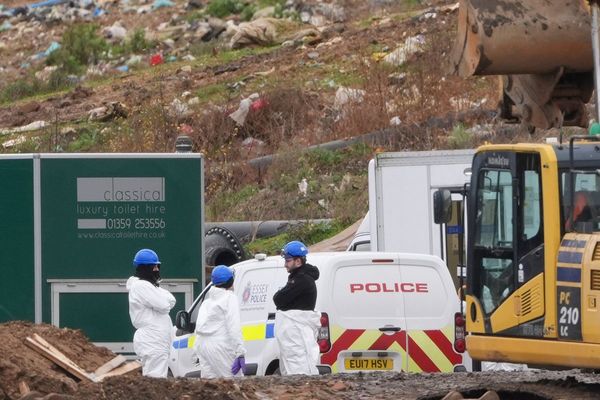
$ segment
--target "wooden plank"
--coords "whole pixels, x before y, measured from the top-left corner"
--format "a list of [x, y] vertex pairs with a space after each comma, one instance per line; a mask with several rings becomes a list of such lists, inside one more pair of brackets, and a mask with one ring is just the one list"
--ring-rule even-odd
[[61, 358], [66, 362], [67, 362], [74, 368], [79, 369], [89, 375], [89, 374], [70, 359], [63, 353], [58, 349], [37, 334], [33, 334], [33, 339], [49, 350], [56, 356]]
[[87, 374], [87, 372], [81, 368], [74, 362], [65, 355], [59, 350], [44, 339], [39, 335], [34, 333], [33, 338], [36, 341], [51, 352], [57, 357], [62, 359], [75, 369], [81, 370], [83, 372]]
[[116, 376], [124, 374], [137, 369], [141, 367], [140, 363], [136, 361], [132, 361], [122, 365], [120, 367], [116, 368], [111, 371], [99, 376], [94, 379], [95, 382], [100, 382], [104, 379], [111, 376]]
[[30, 336], [25, 339], [25, 344], [42, 355], [55, 363], [81, 380], [93, 380], [88, 373], [79, 367], [72, 361], [58, 350], [54, 351], [51, 350], [52, 346], [49, 348], [38, 341], [31, 338]]
[[105, 374], [121, 365], [122, 364], [126, 362], [126, 358], [122, 355], [118, 355], [95, 370], [94, 373], [95, 376], [99, 376]]

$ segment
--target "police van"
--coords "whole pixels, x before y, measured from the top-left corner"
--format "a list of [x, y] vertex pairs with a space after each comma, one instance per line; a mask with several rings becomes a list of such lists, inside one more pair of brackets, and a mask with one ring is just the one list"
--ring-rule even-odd
[[[446, 372], [470, 370], [470, 359], [465, 352], [464, 324], [457, 295], [447, 267], [439, 257], [420, 254], [365, 252], [341, 252], [337, 253], [309, 253], [306, 262], [319, 267], [320, 277], [316, 282], [318, 291], [316, 310], [321, 312], [321, 326], [317, 339], [321, 353], [319, 369], [320, 373], [373, 371]], [[279, 373], [279, 351], [275, 335], [275, 306], [272, 299], [275, 292], [286, 284], [288, 274], [281, 256], [267, 257], [259, 254], [253, 259], [234, 265], [235, 274], [234, 291], [239, 300], [242, 331], [247, 351], [246, 359], [247, 375], [270, 375]], [[177, 315], [168, 368], [174, 376], [200, 376], [193, 348], [196, 337], [193, 333], [196, 317], [207, 287], [198, 297], [188, 311], [182, 311]]]

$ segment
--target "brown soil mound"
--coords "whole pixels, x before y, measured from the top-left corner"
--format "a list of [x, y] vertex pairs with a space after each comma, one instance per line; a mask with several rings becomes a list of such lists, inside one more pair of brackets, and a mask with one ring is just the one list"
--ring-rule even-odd
[[63, 329], [47, 324], [35, 324], [28, 322], [17, 321], [0, 324], [0, 399], [15, 399], [20, 398], [19, 383], [24, 382], [33, 391], [44, 393], [53, 393], [74, 394], [78, 389], [78, 379], [74, 377], [51, 361], [25, 345], [25, 338], [36, 333], [62, 352], [84, 370], [91, 372], [117, 355], [105, 348], [94, 346], [80, 330]]
[[[159, 379], [142, 377], [139, 369], [124, 375], [107, 378], [100, 383], [81, 381], [25, 345], [25, 338], [34, 334], [39, 335], [86, 371], [92, 372], [116, 355], [105, 348], [95, 347], [80, 330], [62, 329], [49, 325], [17, 321], [0, 324], [0, 400], [66, 400], [70, 399], [103, 400], [221, 399], [226, 400], [257, 400], [364, 399], [439, 400], [452, 390], [461, 392], [468, 398], [477, 398], [488, 390], [496, 390], [501, 399], [527, 399], [546, 400], [564, 398], [583, 400], [597, 399], [600, 392], [600, 378], [595, 374], [587, 374], [577, 370], [563, 371], [536, 371], [430, 374], [384, 373], [362, 374], [338, 374], [315, 377], [297, 376], [281, 377], [277, 376], [206, 380], [198, 379]], [[21, 383], [26, 384], [32, 392], [23, 395], [19, 389]]]

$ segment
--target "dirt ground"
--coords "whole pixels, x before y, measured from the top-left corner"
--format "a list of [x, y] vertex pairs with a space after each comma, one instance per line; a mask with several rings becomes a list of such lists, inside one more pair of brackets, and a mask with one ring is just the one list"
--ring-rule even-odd
[[[232, 399], [257, 400], [278, 399], [286, 400], [331, 399], [382, 399], [435, 400], [440, 399], [451, 391], [458, 391], [466, 398], [478, 398], [488, 390], [495, 390], [503, 400], [590, 399], [600, 399], [600, 375], [573, 370], [563, 371], [496, 372], [439, 374], [378, 373], [362, 374], [340, 374], [315, 377], [291, 376], [248, 377], [230, 380], [174, 379], [155, 379], [142, 377], [139, 370], [120, 376], [105, 379], [102, 383], [82, 382], [24, 344], [26, 337], [37, 333], [86, 371], [91, 372], [115, 356], [109, 349], [94, 346], [81, 331], [55, 327], [50, 325], [16, 321], [0, 325], [0, 399], [128, 399]], [[21, 382], [27, 384], [31, 392], [23, 396], [18, 389]]]

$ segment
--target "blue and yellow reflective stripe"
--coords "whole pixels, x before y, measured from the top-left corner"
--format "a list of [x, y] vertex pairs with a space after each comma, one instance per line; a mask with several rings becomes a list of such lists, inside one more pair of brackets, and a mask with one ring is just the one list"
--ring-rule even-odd
[[175, 340], [174, 340], [172, 344], [175, 349], [193, 348], [196, 340], [197, 335], [190, 335], [189, 337], [181, 339]]
[[242, 326], [242, 336], [244, 341], [261, 340], [267, 339], [274, 338], [274, 321], [273, 323], [249, 325]]
[[[244, 341], [261, 340], [274, 338], [274, 322], [266, 324], [246, 325], [242, 326], [242, 336]], [[193, 348], [197, 337], [195, 334], [182, 339], [173, 340], [172, 345], [174, 349], [180, 349]]]

